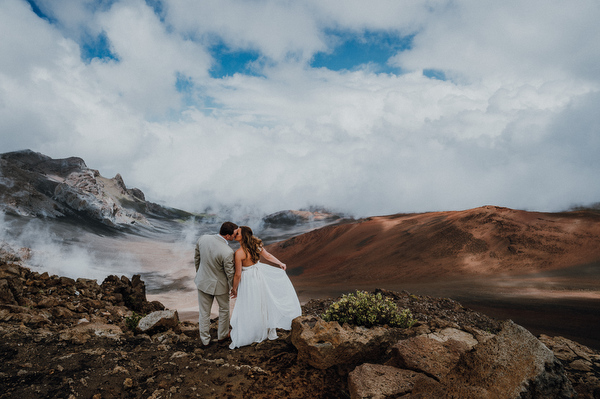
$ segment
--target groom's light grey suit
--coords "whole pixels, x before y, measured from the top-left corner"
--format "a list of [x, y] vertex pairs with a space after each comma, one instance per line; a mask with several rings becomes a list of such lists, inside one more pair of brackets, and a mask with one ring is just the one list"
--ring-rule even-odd
[[207, 346], [210, 342], [210, 316], [213, 299], [216, 299], [219, 306], [219, 317], [218, 340], [226, 339], [229, 333], [229, 295], [233, 280], [234, 272], [234, 253], [223, 236], [216, 234], [214, 235], [204, 235], [199, 238], [195, 250], [195, 264], [196, 272], [195, 281], [198, 291], [199, 313], [199, 329], [201, 342]]

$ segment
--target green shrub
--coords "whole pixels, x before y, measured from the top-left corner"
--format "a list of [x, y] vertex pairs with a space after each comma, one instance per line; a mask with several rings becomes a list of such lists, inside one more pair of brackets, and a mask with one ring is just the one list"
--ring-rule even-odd
[[125, 318], [125, 323], [129, 330], [134, 331], [135, 331], [139, 323], [139, 322], [143, 317], [144, 316], [138, 314], [134, 311], [131, 316]]
[[371, 327], [377, 325], [387, 325], [391, 327], [410, 328], [416, 321], [408, 309], [404, 309], [399, 311], [397, 306], [390, 298], [384, 297], [381, 293], [373, 294], [357, 290], [355, 294], [344, 294], [341, 299], [331, 305], [322, 317], [326, 321], [336, 321], [341, 324], [346, 323], [360, 326]]

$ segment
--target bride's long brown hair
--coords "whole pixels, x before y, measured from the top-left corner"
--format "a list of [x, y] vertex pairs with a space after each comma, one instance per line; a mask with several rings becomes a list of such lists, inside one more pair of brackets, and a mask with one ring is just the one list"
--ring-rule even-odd
[[250, 227], [246, 226], [240, 226], [242, 238], [240, 243], [242, 248], [250, 258], [253, 263], [257, 263], [260, 258], [260, 253], [262, 249], [263, 245], [262, 240], [254, 236], [252, 231]]

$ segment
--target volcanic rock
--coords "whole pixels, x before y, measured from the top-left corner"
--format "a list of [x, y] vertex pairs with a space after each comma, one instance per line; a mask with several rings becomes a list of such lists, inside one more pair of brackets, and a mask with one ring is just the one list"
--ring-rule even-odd
[[150, 333], [154, 332], [167, 330], [176, 328], [179, 322], [178, 314], [176, 310], [164, 310], [162, 311], [155, 311], [142, 318], [137, 325], [137, 329], [144, 333]]
[[433, 397], [440, 398], [460, 397], [465, 399], [496, 398], [572, 398], [576, 395], [562, 365], [550, 350], [524, 328], [508, 320], [499, 334], [485, 342], [474, 347], [472, 351], [463, 353], [454, 368], [438, 382], [429, 378], [417, 382], [409, 398]]
[[98, 170], [90, 169], [81, 158], [73, 157], [62, 159], [53, 159], [45, 155], [28, 150], [0, 154], [0, 210], [17, 215], [25, 216], [59, 218], [82, 218], [89, 221], [99, 222], [109, 227], [122, 227], [136, 225], [151, 227], [149, 217], [157, 216], [171, 218], [177, 218], [183, 215], [192, 216], [185, 212], [168, 208], [146, 201], [143, 191], [135, 188], [128, 189], [119, 173], [112, 180], [101, 176]]
[[94, 337], [102, 337], [117, 340], [122, 339], [123, 331], [119, 326], [100, 322], [92, 323], [84, 322], [73, 327], [60, 332], [59, 333], [60, 340], [70, 341], [79, 344], [87, 342], [90, 339]]
[[13, 295], [8, 282], [6, 279], [2, 279], [1, 281], [0, 279], [0, 303], [3, 303], [11, 305], [18, 305], [18, 304]]
[[346, 325], [341, 326], [336, 322], [325, 322], [320, 318], [312, 316], [301, 316], [292, 321], [292, 342], [298, 350], [298, 360], [306, 362], [312, 366], [321, 369], [326, 369], [334, 366], [353, 367], [359, 364], [379, 359], [384, 355], [386, 350], [390, 346], [406, 333], [403, 329], [376, 327], [368, 328]]
[[[81, 172], [73, 172], [66, 177], [62, 183], [58, 184], [54, 192], [54, 198], [74, 210], [85, 214], [91, 218], [110, 226], [134, 224], [135, 223], [149, 224], [148, 220], [142, 215], [137, 212], [123, 208], [117, 198], [106, 189], [106, 185], [98, 175], [93, 171], [89, 170], [85, 170]], [[119, 192], [116, 194], [126, 195], [126, 192]]]
[[578, 343], [563, 337], [552, 337], [542, 334], [539, 339], [545, 345], [549, 348], [562, 363], [574, 387], [578, 394], [578, 398], [600, 398], [600, 353]]
[[392, 358], [387, 364], [395, 366], [399, 368], [416, 371], [423, 373], [437, 380], [439, 380], [448, 374], [458, 361], [461, 355], [470, 348], [465, 342], [452, 339], [441, 342], [426, 335], [419, 335], [399, 342], [391, 347]]
[[376, 399], [381, 399], [399, 397], [411, 392], [417, 379], [421, 378], [421, 374], [413, 371], [401, 369], [395, 367], [377, 364], [372, 364], [366, 363], [357, 367], [350, 373], [348, 378], [349, 390], [351, 399], [369, 398]]
[[139, 313], [144, 314], [164, 309], [163, 305], [156, 301], [148, 302], [146, 299], [145, 285], [139, 275], [134, 275], [131, 280], [125, 276], [118, 277], [113, 275], [106, 278], [102, 283], [101, 287], [107, 295], [107, 299], [115, 302], [117, 306], [126, 306]]

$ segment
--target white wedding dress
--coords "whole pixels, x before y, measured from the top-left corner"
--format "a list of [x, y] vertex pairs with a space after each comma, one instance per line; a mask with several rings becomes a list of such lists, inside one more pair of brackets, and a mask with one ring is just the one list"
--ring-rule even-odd
[[237, 297], [231, 317], [231, 341], [230, 348], [232, 349], [268, 339], [277, 339], [276, 328], [289, 330], [293, 319], [301, 315], [301, 307], [295, 290], [285, 271], [279, 268], [259, 262], [251, 266], [242, 267], [242, 274], [238, 289]]

